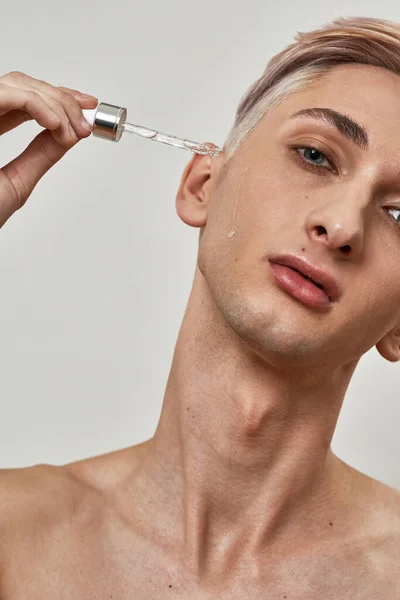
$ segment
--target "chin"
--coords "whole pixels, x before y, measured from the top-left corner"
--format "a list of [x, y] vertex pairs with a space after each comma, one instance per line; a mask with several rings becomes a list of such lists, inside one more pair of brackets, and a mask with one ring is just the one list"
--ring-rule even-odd
[[305, 320], [299, 320], [299, 314], [289, 306], [283, 311], [283, 303], [272, 298], [268, 299], [264, 294], [262, 299], [231, 297], [229, 302], [225, 302], [224, 306], [220, 308], [222, 315], [230, 327], [243, 342], [257, 353], [267, 357], [279, 357], [283, 360], [313, 360], [321, 354], [322, 332], [318, 332], [318, 338], [313, 334]]

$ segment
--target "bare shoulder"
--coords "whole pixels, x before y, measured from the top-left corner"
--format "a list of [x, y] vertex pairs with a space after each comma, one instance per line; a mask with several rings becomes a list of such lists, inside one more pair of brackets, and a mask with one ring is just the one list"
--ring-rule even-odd
[[341, 461], [348, 474], [357, 523], [362, 535], [366, 541], [366, 546], [374, 557], [378, 557], [388, 569], [391, 564], [396, 567], [396, 573], [400, 559], [400, 490], [397, 489], [355, 469], [349, 465]]
[[[39, 464], [30, 467], [7, 469], [0, 469], [0, 598], [8, 597], [16, 585], [28, 585], [38, 574], [42, 564], [62, 564], [66, 556], [75, 556], [85, 545], [92, 530], [96, 532], [102, 511], [102, 499], [98, 493], [87, 485], [65, 466]], [[45, 569], [41, 576], [46, 577]]]
[[3, 541], [8, 539], [10, 535], [17, 535], [20, 528], [26, 531], [30, 526], [37, 527], [42, 521], [51, 522], [52, 518], [61, 518], [71, 511], [74, 505], [83, 492], [82, 487], [71, 475], [68, 471], [62, 467], [44, 464], [40, 464], [23, 468], [0, 469], [0, 548]]
[[399, 570], [400, 558], [400, 491], [375, 479], [366, 476], [365, 484], [369, 494], [366, 494], [368, 505], [364, 526], [366, 531], [372, 531], [371, 536], [366, 538], [365, 567], [376, 574], [376, 577], [383, 589], [388, 591], [386, 597], [397, 597], [400, 593], [400, 574]]
[[42, 464], [21, 468], [0, 469], [0, 534], [10, 521], [21, 521], [28, 520], [34, 516], [38, 517], [43, 512], [49, 516], [54, 512], [61, 516], [64, 511], [68, 513], [79, 505], [81, 501], [90, 499], [94, 502], [101, 496], [101, 492], [109, 487], [113, 488], [122, 480], [129, 475], [136, 465], [140, 456], [145, 449], [146, 442], [135, 446], [61, 465]]
[[146, 444], [144, 443], [136, 446], [58, 466], [47, 464], [40, 464], [23, 468], [0, 469], [0, 553], [5, 540], [9, 540], [10, 536], [17, 536], [19, 530], [27, 533], [31, 527], [37, 532], [39, 528], [56, 526], [65, 521], [71, 522], [92, 521], [99, 517], [107, 498], [107, 490], [116, 490], [121, 482], [130, 474]]
[[78, 478], [66, 467], [42, 464], [29, 467], [0, 470], [0, 582], [11, 572], [16, 573], [22, 564], [31, 564], [36, 556], [44, 553], [50, 549], [53, 555], [65, 547], [81, 532], [90, 531], [98, 520], [102, 509], [102, 501], [98, 494]]
[[374, 514], [378, 520], [383, 524], [387, 522], [392, 525], [400, 524], [400, 490], [382, 482], [360, 471], [341, 461], [342, 464], [349, 475], [352, 490], [355, 500], [367, 508], [372, 518]]
[[119, 487], [124, 486], [124, 482], [130, 478], [139, 465], [141, 460], [148, 450], [149, 440], [139, 444], [81, 460], [65, 465], [65, 467], [72, 477], [78, 481], [85, 487], [97, 492], [105, 498], [108, 494], [117, 492]]

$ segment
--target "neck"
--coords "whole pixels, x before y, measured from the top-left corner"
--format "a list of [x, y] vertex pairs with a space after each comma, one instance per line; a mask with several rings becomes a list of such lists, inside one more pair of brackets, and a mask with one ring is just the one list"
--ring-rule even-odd
[[206, 572], [209, 564], [219, 564], [225, 570], [246, 556], [254, 556], [274, 545], [274, 555], [301, 540], [324, 537], [337, 512], [336, 475], [338, 459], [331, 452], [330, 445], [345, 392], [356, 364], [345, 366], [333, 372], [297, 366], [290, 369], [279, 369], [246, 345], [218, 314], [207, 291], [201, 274], [197, 271], [189, 302], [178, 338], [166, 389], [160, 422], [143, 461], [141, 490], [158, 502], [158, 512], [164, 514], [170, 531], [174, 528], [177, 540], [196, 566], [197, 572]]

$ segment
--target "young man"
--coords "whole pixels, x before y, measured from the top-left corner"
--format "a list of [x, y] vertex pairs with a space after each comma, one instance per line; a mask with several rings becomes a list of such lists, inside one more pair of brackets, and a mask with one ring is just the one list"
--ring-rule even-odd
[[[63, 466], [39, 465], [24, 469], [3, 470], [0, 477], [0, 555], [2, 600], [58, 598], [136, 600], [173, 599], [365, 599], [400, 598], [400, 492], [355, 470], [333, 454], [330, 445], [345, 393], [360, 357], [375, 345], [385, 360], [400, 360], [400, 142], [400, 25], [371, 19], [341, 19], [321, 30], [297, 36], [297, 42], [275, 57], [239, 105], [236, 122], [219, 157], [194, 155], [184, 171], [177, 195], [177, 213], [186, 224], [200, 229], [198, 260], [192, 289], [173, 356], [161, 417], [154, 437], [140, 445]], [[1, 205], [3, 223], [25, 201], [36, 182], [74, 142], [65, 125], [70, 122], [79, 139], [88, 135], [79, 124], [80, 108], [95, 106], [96, 99], [84, 99], [77, 92], [57, 89], [18, 73], [2, 77], [1, 101], [5, 130], [21, 121], [21, 113], [6, 110], [21, 108], [47, 128], [24, 155], [2, 172]]]

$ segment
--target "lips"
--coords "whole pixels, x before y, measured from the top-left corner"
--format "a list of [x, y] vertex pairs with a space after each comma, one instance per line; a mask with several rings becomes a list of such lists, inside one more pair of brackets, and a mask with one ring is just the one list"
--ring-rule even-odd
[[338, 283], [334, 277], [328, 271], [317, 265], [309, 262], [303, 257], [292, 255], [272, 255], [268, 260], [272, 263], [288, 267], [301, 274], [306, 279], [308, 279], [318, 287], [323, 290], [331, 302], [336, 302], [342, 294]]

